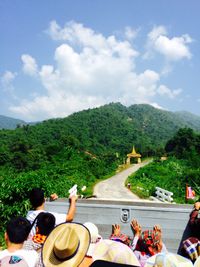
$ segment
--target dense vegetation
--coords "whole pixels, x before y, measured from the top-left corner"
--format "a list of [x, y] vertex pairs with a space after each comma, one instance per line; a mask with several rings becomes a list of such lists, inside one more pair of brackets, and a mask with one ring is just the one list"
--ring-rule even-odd
[[168, 141], [166, 145], [165, 149], [168, 154], [168, 159], [164, 161], [154, 159], [154, 162], [143, 168], [139, 170], [136, 174], [129, 177], [129, 181], [132, 185], [132, 190], [140, 196], [145, 198], [154, 195], [155, 187], [158, 186], [174, 193], [174, 201], [178, 203], [185, 203], [185, 193], [186, 183], [190, 186], [195, 190], [197, 199], [200, 195], [200, 134], [195, 133], [192, 129], [188, 128], [183, 128], [178, 131], [173, 138]]
[[[27, 200], [30, 189], [36, 186], [43, 188], [48, 196], [51, 192], [56, 192], [60, 197], [64, 197], [68, 196], [68, 191], [71, 186], [76, 183], [79, 189], [84, 185], [87, 185], [86, 195], [92, 194], [92, 187], [97, 181], [114, 172], [119, 164], [121, 164], [125, 161], [127, 153], [131, 152], [133, 144], [137, 150], [143, 157], [148, 156], [163, 155], [166, 141], [170, 140], [166, 147], [167, 151], [180, 159], [167, 162], [159, 163], [160, 167], [168, 164], [170, 169], [177, 170], [181, 169], [180, 177], [199, 177], [194, 172], [192, 175], [192, 166], [190, 176], [185, 175], [182, 167], [187, 158], [180, 158], [176, 153], [180, 149], [172, 145], [178, 141], [173, 141], [173, 136], [181, 127], [190, 126], [196, 131], [200, 131], [200, 121], [199, 117], [194, 119], [186, 120], [186, 116], [182, 117], [180, 112], [176, 117], [175, 113], [159, 110], [147, 105], [133, 105], [128, 108], [118, 103], [106, 105], [102, 107], [75, 113], [66, 118], [60, 119], [53, 119], [42, 122], [35, 125], [20, 125], [14, 130], [0, 130], [0, 184], [1, 188], [0, 195], [0, 227], [3, 227], [9, 218], [14, 215], [21, 214], [25, 214], [29, 204]], [[159, 176], [153, 175], [152, 166], [149, 166], [150, 169], [145, 170], [134, 179], [138, 180], [138, 184], [152, 191], [157, 182], [152, 179], [162, 179], [160, 170]], [[199, 155], [199, 137], [195, 136], [197, 144], [197, 149], [191, 148], [193, 158]], [[189, 163], [195, 164], [196, 160]], [[197, 178], [193, 182], [198, 183]], [[180, 179], [180, 191], [182, 182]]]

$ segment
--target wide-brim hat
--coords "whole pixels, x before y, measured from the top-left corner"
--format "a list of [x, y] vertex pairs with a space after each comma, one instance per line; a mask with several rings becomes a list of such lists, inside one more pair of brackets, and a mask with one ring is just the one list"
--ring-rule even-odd
[[137, 258], [131, 249], [126, 245], [120, 242], [104, 239], [103, 240], [97, 243], [94, 250], [93, 255], [93, 260], [101, 260], [118, 263], [124, 264], [128, 264], [138, 266], [140, 266], [140, 264]]
[[54, 228], [50, 234], [45, 241], [42, 250], [42, 260], [45, 267], [49, 267], [60, 266], [58, 267], [71, 266], [76, 267], [81, 263], [85, 256], [87, 252], [90, 242], [90, 234], [88, 230], [84, 225], [77, 223], [63, 223]]
[[200, 255], [196, 260], [194, 264], [194, 267], [200, 267]]
[[177, 254], [171, 253], [159, 253], [153, 256], [148, 259], [147, 260], [144, 267], [155, 267], [153, 266], [160, 267], [193, 267], [193, 266], [192, 262], [188, 259], [184, 257]]
[[89, 248], [87, 252], [87, 256], [92, 256], [93, 254], [94, 248], [95, 250], [95, 246], [100, 240], [101, 242], [102, 238], [100, 234], [99, 236], [99, 231], [97, 226], [91, 222], [87, 222], [83, 224], [85, 225], [84, 226], [89, 230], [91, 239]]

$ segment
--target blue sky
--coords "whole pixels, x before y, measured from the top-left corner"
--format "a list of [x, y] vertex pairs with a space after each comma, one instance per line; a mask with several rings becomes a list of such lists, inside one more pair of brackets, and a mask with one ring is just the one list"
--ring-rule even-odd
[[200, 94], [199, 90], [200, 80], [200, 18], [199, 14], [200, 6], [200, 0], [164, 0], [62, 0], [0, 0], [0, 31], [1, 35], [0, 48], [0, 114], [22, 119], [28, 121], [36, 121], [58, 117], [64, 117], [74, 112], [103, 105], [112, 102], [120, 102], [127, 106], [137, 103], [147, 103], [159, 108], [171, 111], [185, 110], [200, 116]]

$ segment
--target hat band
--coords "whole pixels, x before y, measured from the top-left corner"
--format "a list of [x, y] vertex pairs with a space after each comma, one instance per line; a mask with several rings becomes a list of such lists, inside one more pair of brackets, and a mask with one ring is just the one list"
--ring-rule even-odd
[[70, 255], [64, 258], [61, 258], [56, 255], [54, 251], [53, 249], [53, 253], [57, 260], [61, 261], [65, 261], [69, 260], [75, 256], [78, 250], [80, 245], [80, 241], [79, 241], [78, 245], [75, 251], [73, 251], [75, 252]]

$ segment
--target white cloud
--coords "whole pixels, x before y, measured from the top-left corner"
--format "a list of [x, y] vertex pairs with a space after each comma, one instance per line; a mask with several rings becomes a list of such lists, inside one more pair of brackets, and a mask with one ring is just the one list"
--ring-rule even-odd
[[96, 107], [104, 104], [104, 101], [93, 97], [81, 95], [77, 95], [67, 94], [69, 95], [61, 94], [53, 94], [51, 95], [43, 96], [39, 97], [35, 97], [33, 101], [23, 100], [20, 106], [14, 106], [10, 107], [11, 111], [21, 115], [33, 121], [38, 119], [39, 120], [49, 118], [64, 117], [74, 112], [89, 108]]
[[155, 50], [156, 50], [162, 54], [169, 60], [175, 61], [184, 58], [190, 59], [191, 58], [191, 54], [189, 49], [186, 44], [188, 43], [187, 39], [184, 36], [180, 37], [175, 37], [171, 39], [165, 36], [159, 36], [155, 43]]
[[165, 85], [161, 85], [159, 86], [157, 91], [159, 95], [164, 96], [166, 96], [172, 99], [179, 95], [182, 91], [183, 90], [179, 88], [179, 89], [172, 90], [165, 86]]
[[37, 75], [38, 69], [38, 67], [35, 59], [31, 56], [27, 54], [23, 54], [21, 57], [21, 59], [23, 63], [23, 72], [28, 75], [33, 76]]
[[10, 71], [6, 71], [1, 78], [1, 84], [3, 88], [4, 91], [11, 91], [9, 92], [13, 91], [14, 87], [13, 86], [13, 82], [15, 78], [17, 75], [17, 73], [14, 73]]
[[167, 110], [165, 108], [154, 102], [153, 103], [149, 103], [149, 104], [158, 109], [165, 110]]
[[115, 36], [112, 35], [107, 38], [101, 34], [95, 33], [92, 29], [84, 27], [83, 24], [73, 22], [73, 21], [69, 22], [62, 28], [58, 25], [56, 21], [51, 21], [49, 29], [46, 31], [53, 40], [64, 41], [77, 45], [91, 49], [95, 52], [99, 53], [99, 52], [106, 55], [110, 55], [110, 53], [115, 56], [119, 56], [136, 57], [139, 53], [131, 47], [131, 44], [127, 41], [120, 41], [116, 40]]
[[168, 35], [166, 28], [163, 26], [157, 26], [159, 27], [154, 27], [152, 31], [148, 34], [147, 45], [147, 51], [145, 55], [145, 58], [152, 56], [152, 51], [157, 52], [164, 56], [167, 61], [178, 61], [185, 58], [187, 59], [191, 59], [192, 55], [189, 48], [188, 44], [189, 44], [193, 41], [191, 37], [189, 35], [185, 34], [181, 36], [177, 37], [169, 38]]
[[151, 42], [153, 41], [156, 41], [159, 36], [166, 35], [167, 35], [167, 29], [163, 26], [162, 25], [160, 26], [154, 27], [150, 33], [149, 31], [148, 38]]
[[126, 27], [125, 28], [125, 36], [128, 40], [132, 40], [135, 39], [139, 31], [139, 29], [136, 30], [128, 26]]
[[42, 85], [45, 90], [45, 94], [41, 95], [35, 95], [32, 100], [23, 99], [18, 105], [10, 107], [10, 110], [20, 115], [27, 120], [40, 120], [53, 117], [65, 117], [73, 112], [102, 105], [107, 103], [120, 101], [123, 104], [128, 105], [136, 103], [153, 103], [155, 95], [162, 94], [169, 97], [170, 94], [174, 96], [179, 93], [173, 91], [159, 88], [160, 76], [157, 72], [147, 69], [141, 73], [135, 72], [135, 59], [139, 54], [128, 41], [120, 41], [113, 35], [106, 37], [99, 33], [94, 32], [92, 29], [84, 27], [83, 25], [73, 22], [68, 23], [62, 28], [54, 21], [52, 21], [48, 30], [48, 34], [55, 40], [63, 41], [56, 49], [54, 55], [55, 65], [44, 65], [39, 68], [33, 58], [28, 55], [23, 55], [24, 70], [27, 74], [32, 75], [36, 74]]

